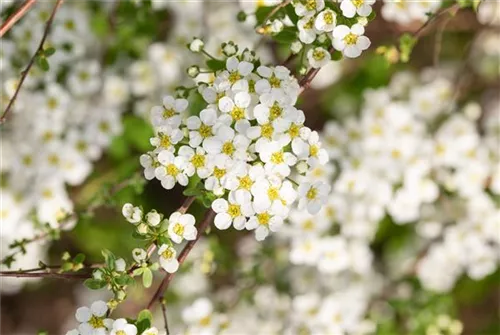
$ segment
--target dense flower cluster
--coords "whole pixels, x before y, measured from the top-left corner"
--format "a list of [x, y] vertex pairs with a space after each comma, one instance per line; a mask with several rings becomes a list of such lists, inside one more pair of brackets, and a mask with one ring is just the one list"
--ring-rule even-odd
[[402, 25], [409, 24], [415, 21], [427, 21], [430, 15], [436, 12], [442, 5], [442, 0], [428, 1], [422, 1], [400, 0], [401, 1], [384, 0], [381, 11], [383, 18], [388, 21], [392, 21]]
[[[213, 83], [199, 83], [198, 91], [207, 105], [198, 115], [187, 117], [188, 100], [168, 96], [163, 99], [163, 105], [154, 107], [151, 113], [151, 121], [155, 129], [155, 137], [151, 138], [151, 143], [156, 149], [141, 157], [141, 163], [145, 169], [145, 178], [150, 179], [157, 178], [165, 189], [172, 189], [176, 183], [186, 187], [190, 178], [199, 178], [203, 184], [202, 188], [220, 197], [211, 204], [216, 213], [215, 224], [218, 229], [227, 229], [232, 225], [237, 229], [255, 230], [257, 240], [262, 240], [272, 231], [278, 230], [298, 195], [300, 199], [298, 206], [316, 215], [326, 198], [330, 187], [322, 183], [303, 183], [299, 185], [293, 180], [294, 174], [304, 174], [312, 168], [325, 164], [328, 159], [326, 151], [322, 147], [317, 133], [304, 126], [304, 113], [294, 107], [300, 88], [296, 80], [284, 66], [270, 67], [259, 65], [251, 52], [245, 51], [227, 58], [224, 69], [217, 71]], [[192, 49], [201, 44], [196, 39], [192, 44]]]
[[[122, 131], [121, 117], [123, 104], [128, 97], [128, 85], [112, 71], [101, 73], [98, 55], [92, 52], [95, 37], [89, 26], [90, 20], [84, 7], [72, 6], [63, 6], [54, 20], [54, 29], [46, 44], [56, 47], [56, 52], [49, 57], [50, 73], [45, 73], [38, 66], [32, 68], [18, 96], [8, 120], [1, 130], [2, 152], [1, 172], [2, 176], [1, 241], [2, 255], [8, 254], [7, 248], [13, 241], [35, 236], [43, 227], [71, 229], [75, 222], [66, 218], [73, 210], [73, 204], [66, 189], [66, 185], [75, 186], [82, 184], [93, 169], [93, 162], [100, 158], [102, 153], [110, 144], [113, 137]], [[26, 18], [17, 24], [10, 34], [2, 39], [0, 58], [2, 113], [15, 91], [21, 72], [38, 45], [46, 20], [52, 9], [52, 3], [42, 3], [28, 13]], [[18, 267], [35, 267], [39, 259], [44, 259], [44, 243], [37, 242], [28, 246], [31, 262], [20, 255], [14, 265]], [[23, 280], [2, 279], [1, 289], [8, 291], [19, 288]]]

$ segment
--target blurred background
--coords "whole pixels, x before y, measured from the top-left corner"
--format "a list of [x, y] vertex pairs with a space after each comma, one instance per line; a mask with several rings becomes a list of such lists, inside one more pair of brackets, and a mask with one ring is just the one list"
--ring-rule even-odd
[[[133, 228], [121, 215], [121, 206], [127, 202], [142, 206], [146, 210], [155, 209], [167, 215], [180, 206], [184, 197], [180, 186], [166, 192], [157, 180], [145, 181], [138, 157], [150, 149], [149, 138], [154, 134], [148, 120], [148, 111], [177, 86], [189, 84], [185, 71], [186, 66], [199, 63], [198, 56], [186, 53], [185, 46], [193, 36], [205, 37], [214, 53], [222, 41], [231, 40], [244, 47], [259, 44], [258, 53], [267, 63], [280, 64], [288, 57], [289, 48], [255, 34], [251, 22], [239, 23], [236, 17], [242, 6], [231, 2], [158, 2], [98, 1], [78, 2], [66, 1], [57, 14], [49, 41], [57, 51], [47, 58], [51, 68], [44, 72], [43, 66], [35, 66], [9, 120], [0, 130], [2, 138], [2, 211], [17, 201], [16, 196], [37, 173], [36, 153], [52, 124], [44, 126], [48, 96], [56, 97], [65, 110], [55, 132], [65, 141], [75, 141], [72, 136], [87, 140], [89, 135], [100, 140], [85, 163], [75, 160], [82, 171], [71, 171], [66, 185], [50, 183], [47, 178], [33, 193], [43, 194], [43, 187], [65, 188], [57, 207], [81, 213], [76, 226], [53, 237], [55, 241], [38, 241], [29, 245], [26, 255], [19, 255], [12, 269], [37, 267], [39, 259], [48, 264], [60, 264], [64, 251], [73, 255], [85, 253], [85, 264], [102, 263], [101, 250], [104, 246], [118, 256], [130, 260], [130, 249], [139, 245], [132, 237]], [[500, 8], [493, 0], [491, 5], [479, 8], [479, 14], [469, 8], [439, 18], [421, 32], [408, 62], [391, 61], [390, 55], [378, 47], [399, 46], [401, 34], [418, 32], [423, 21], [400, 22], [385, 17], [381, 12], [384, 3], [378, 2], [373, 6], [377, 16], [367, 27], [366, 34], [372, 42], [371, 48], [358, 59], [335, 62], [322, 69], [310, 88], [300, 98], [299, 106], [306, 114], [306, 126], [320, 131], [328, 121], [360, 116], [368, 99], [365, 95], [368, 90], [399, 86], [393, 79], [395, 74], [408, 73], [418, 78], [441, 73], [451, 79], [454, 104], [461, 106], [472, 100], [492, 116], [489, 122], [498, 124], [499, 94]], [[72, 327], [76, 308], [106, 296], [105, 292], [88, 290], [79, 280], [1, 278], [1, 334], [32, 334], [42, 330], [52, 334], [62, 334]], [[264, 272], [279, 269], [283, 261], [281, 253], [286, 244], [271, 239], [256, 247], [248, 241], [249, 232], [213, 230], [190, 258], [192, 265], [183, 269], [167, 299], [173, 305], [186, 296], [195, 297], [201, 292], [214, 292], [241, 284], [245, 266], [234, 259], [246, 248], [272, 260]], [[445, 311], [463, 322], [463, 334], [499, 334], [500, 273], [498, 269], [478, 280], [462, 275], [448, 292], [422, 296], [419, 305], [398, 306], [400, 313], [390, 321], [395, 324]], [[36, 48], [54, 2], [40, 1], [1, 40], [2, 111], [6, 106], [19, 74]], [[403, 253], [415, 240], [415, 226], [397, 224], [387, 217], [379, 225], [370, 244], [375, 266], [387, 263], [387, 256]], [[40, 208], [35, 199], [29, 198], [13, 216], [2, 215], [2, 260], [10, 254], [9, 244], [45, 230], [32, 223], [32, 217], [53, 209]], [[137, 313], [157, 288], [155, 283], [149, 290], [132, 289], [129, 300], [116, 312], [123, 315]], [[1, 17], [5, 21], [22, 2], [1, 0]], [[380, 334], [426, 333], [388, 325]], [[79, 137], [65, 132], [71, 127], [81, 130], [82, 126], [95, 129]], [[189, 212], [198, 217], [204, 212], [203, 204], [196, 202]], [[22, 158], [29, 154], [34, 164], [24, 167]], [[242, 9], [251, 13], [257, 5], [244, 3]], [[172, 311], [171, 323], [180, 327], [182, 323]], [[240, 292], [243, 297], [253, 292], [253, 288]], [[199, 271], [190, 275], [191, 267], [198, 267]], [[478, 126], [478, 134], [484, 134], [485, 129]], [[65, 156], [60, 146], [54, 149]], [[261, 283], [268, 284], [264, 274]], [[498, 209], [498, 194], [494, 198]]]

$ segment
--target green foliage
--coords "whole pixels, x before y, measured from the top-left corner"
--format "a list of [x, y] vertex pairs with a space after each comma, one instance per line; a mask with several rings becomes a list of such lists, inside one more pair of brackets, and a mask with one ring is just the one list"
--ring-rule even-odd
[[259, 26], [263, 24], [265, 20], [273, 10], [276, 6], [262, 6], [257, 9], [255, 13], [256, 21], [256, 26]]
[[136, 326], [138, 331], [138, 334], [140, 334], [145, 330], [151, 327], [152, 323], [152, 315], [150, 311], [148, 310], [142, 310], [139, 314], [136, 322]]
[[418, 40], [417, 38], [412, 35], [408, 33], [406, 33], [401, 36], [399, 40], [400, 60], [401, 62], [406, 63], [409, 61], [412, 51]]

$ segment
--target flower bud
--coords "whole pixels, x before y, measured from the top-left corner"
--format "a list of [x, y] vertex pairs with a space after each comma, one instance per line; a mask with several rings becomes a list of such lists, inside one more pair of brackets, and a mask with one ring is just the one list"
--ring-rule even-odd
[[204, 47], [204, 43], [201, 39], [197, 38], [196, 38], [189, 44], [189, 48], [192, 52], [197, 53], [201, 52], [202, 51]]

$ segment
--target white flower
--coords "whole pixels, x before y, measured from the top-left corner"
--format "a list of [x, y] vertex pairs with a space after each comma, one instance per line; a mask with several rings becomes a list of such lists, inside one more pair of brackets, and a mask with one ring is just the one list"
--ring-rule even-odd
[[218, 156], [218, 159], [234, 158], [235, 159], [246, 160], [248, 155], [247, 151], [250, 141], [246, 136], [240, 134], [236, 134], [235, 130], [228, 126], [224, 125], [219, 127], [215, 136], [206, 139], [203, 143], [203, 147], [209, 154]]
[[152, 124], [156, 127], [167, 125], [175, 129], [179, 127], [181, 123], [183, 114], [187, 108], [189, 104], [186, 99], [176, 99], [171, 96], [165, 96], [163, 99], [163, 106], [156, 106], [152, 108], [151, 113], [151, 118]]
[[189, 45], [189, 49], [193, 52], [198, 53], [202, 51], [204, 47], [204, 41], [198, 38], [194, 38], [192, 42]]
[[111, 328], [113, 320], [105, 317], [108, 310], [107, 304], [103, 301], [96, 301], [89, 307], [81, 307], [76, 310], [75, 316], [77, 321], [81, 323], [78, 327], [78, 331], [83, 335], [102, 335], [106, 334], [107, 330]]
[[144, 154], [140, 156], [140, 163], [141, 165], [144, 169], [144, 175], [147, 180], [151, 180], [156, 177], [155, 176], [155, 170], [159, 165], [159, 164], [156, 158], [156, 155], [152, 156], [151, 153], [147, 153], [149, 154]]
[[176, 257], [177, 254], [175, 249], [167, 244], [163, 244], [158, 251], [159, 259], [160, 264], [165, 271], [169, 273], [173, 273], [177, 271], [179, 267], [179, 263]]
[[212, 157], [207, 155], [204, 149], [200, 147], [196, 147], [196, 151], [190, 147], [186, 146], [182, 146], [179, 150], [179, 156], [184, 157], [187, 163], [184, 170], [187, 176], [191, 177], [196, 173], [200, 178], [205, 179], [211, 174], [213, 170], [213, 166]]
[[126, 319], [122, 318], [118, 319], [113, 322], [113, 327], [110, 333], [110, 335], [136, 335], [137, 333], [137, 329], [135, 325], [131, 324], [128, 323]]
[[230, 174], [229, 172], [232, 167], [233, 163], [230, 159], [220, 159], [214, 162], [215, 164], [212, 175], [205, 180], [205, 188], [210, 191], [213, 191], [215, 195], [220, 196], [224, 194], [224, 188], [229, 178]]
[[342, 0], [340, 7], [342, 11], [342, 13], [345, 17], [350, 18], [355, 17], [356, 13], [361, 16], [365, 17], [370, 15], [372, 11], [372, 6], [376, 0]]
[[282, 181], [278, 178], [263, 178], [255, 182], [251, 189], [251, 191], [254, 196], [254, 207], [256, 211], [271, 210], [272, 213], [285, 217], [288, 215], [289, 208], [296, 198], [297, 194], [291, 182], [287, 180]]
[[283, 219], [281, 216], [275, 215], [268, 211], [262, 211], [256, 210], [256, 214], [254, 216], [250, 217], [246, 224], [246, 228], [249, 230], [255, 230], [255, 236], [257, 241], [261, 241], [265, 239], [269, 234], [269, 232], [276, 232], [283, 224]]
[[371, 44], [370, 40], [365, 36], [363, 36], [364, 32], [364, 27], [358, 24], [354, 24], [350, 29], [348, 26], [342, 25], [336, 26], [333, 31], [333, 47], [337, 50], [342, 51], [345, 57], [351, 58], [355, 58], [361, 55], [362, 51], [366, 50]]
[[155, 227], [156, 226], [161, 223], [161, 215], [154, 210], [146, 214], [145, 218], [147, 223], [151, 226]]
[[157, 148], [155, 151], [161, 151], [163, 150], [172, 151], [176, 150], [174, 146], [178, 143], [184, 138], [184, 134], [181, 130], [177, 128], [173, 128], [167, 125], [157, 127], [157, 135], [150, 139], [150, 143]]
[[115, 260], [115, 267], [116, 271], [120, 272], [124, 272], [126, 268], [126, 263], [124, 259], [122, 258]]
[[289, 176], [291, 171], [289, 167], [296, 164], [297, 160], [295, 156], [291, 153], [284, 150], [283, 146], [278, 142], [274, 141], [266, 145], [261, 148], [259, 155], [261, 159], [265, 164], [265, 169], [267, 171], [281, 175], [283, 177]]
[[136, 224], [142, 221], [143, 214], [141, 209], [138, 207], [134, 207], [132, 204], [128, 203], [122, 207], [122, 214], [126, 219], [127, 221], [131, 223]]
[[251, 95], [247, 92], [239, 92], [235, 94], [233, 99], [227, 96], [221, 98], [218, 103], [218, 106], [221, 112], [228, 114], [231, 118], [233, 122], [237, 122], [243, 120], [250, 119], [248, 108], [251, 102]]
[[329, 52], [325, 49], [321, 47], [317, 47], [309, 50], [307, 54], [308, 60], [310, 65], [314, 68], [320, 68], [324, 66], [330, 62], [331, 58], [331, 56]]
[[313, 15], [309, 15], [311, 16], [306, 16], [302, 18], [298, 21], [297, 25], [299, 32], [299, 39], [302, 43], [306, 44], [310, 44], [314, 42], [315, 41], [318, 34], [318, 32], [315, 27], [315, 16]]
[[134, 248], [132, 251], [132, 255], [135, 262], [140, 263], [141, 263], [147, 259], [147, 251], [141, 248]]
[[231, 86], [241, 80], [252, 72], [254, 67], [252, 63], [245, 61], [240, 61], [234, 56], [227, 58], [226, 65], [227, 71], [224, 71], [221, 76], [224, 80], [225, 84]]
[[171, 240], [176, 243], [181, 243], [184, 239], [188, 240], [192, 240], [196, 239], [197, 233], [195, 226], [195, 219], [193, 215], [189, 214], [182, 214], [179, 212], [175, 212], [171, 214], [169, 220], [168, 233]]
[[227, 229], [232, 223], [236, 229], [240, 230], [244, 228], [246, 223], [246, 217], [251, 217], [254, 213], [251, 203], [251, 197], [249, 193], [241, 190], [237, 191], [233, 191], [229, 193], [228, 200], [222, 199], [216, 199], [212, 204], [212, 208], [217, 214], [214, 220], [215, 225], [218, 229], [223, 230]]
[[330, 191], [330, 186], [320, 181], [311, 184], [307, 182], [300, 184], [298, 191], [299, 202], [298, 207], [300, 209], [306, 208], [310, 214], [316, 214], [321, 210], [322, 205], [326, 203], [328, 199], [328, 195]]
[[315, 20], [315, 28], [320, 31], [329, 32], [333, 30], [336, 25], [336, 13], [330, 9], [327, 9], [318, 14]]
[[158, 161], [163, 165], [155, 169], [155, 174], [157, 178], [161, 181], [162, 186], [167, 189], [172, 189], [175, 185], [176, 182], [185, 187], [188, 183], [188, 179], [187, 175], [183, 172], [186, 166], [186, 161], [184, 157], [179, 156], [175, 156], [170, 152], [165, 150], [160, 152], [158, 156]]
[[299, 160], [306, 160], [310, 167], [315, 167], [319, 164], [323, 165], [328, 162], [328, 154], [326, 150], [322, 148], [321, 143], [319, 140], [319, 134], [315, 131], [310, 131], [310, 129], [306, 127], [300, 128], [301, 136], [296, 138], [292, 142], [292, 150]]
[[186, 124], [189, 130], [189, 143], [191, 147], [196, 148], [202, 143], [202, 141], [214, 135], [214, 127], [218, 120], [217, 113], [215, 109], [205, 109], [200, 112], [199, 118], [198, 116], [192, 116], [187, 119]]
[[349, 256], [349, 252], [345, 241], [343, 237], [336, 236], [322, 239], [322, 253], [319, 260], [318, 265], [319, 271], [326, 273], [337, 273], [347, 269], [350, 263]]
[[293, 1], [292, 4], [294, 5], [296, 14], [299, 16], [310, 15], [322, 10], [325, 6], [325, 1], [323, 0], [301, 0], [299, 1]]

